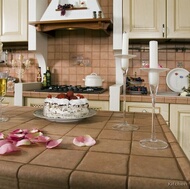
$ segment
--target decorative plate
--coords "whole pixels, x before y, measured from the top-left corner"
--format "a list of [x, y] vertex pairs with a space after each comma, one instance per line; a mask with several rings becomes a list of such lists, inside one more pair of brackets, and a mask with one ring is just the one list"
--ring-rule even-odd
[[182, 89], [183, 87], [188, 88], [189, 82], [188, 84], [188, 79], [187, 75], [189, 74], [189, 71], [185, 69], [181, 68], [175, 68], [171, 70], [170, 71], [167, 75], [166, 80], [167, 85], [172, 91], [176, 92], [180, 92], [184, 91]]
[[73, 119], [74, 118], [70, 119], [56, 118], [50, 118], [43, 115], [43, 109], [39, 109], [39, 110], [34, 111], [33, 115], [39, 118], [47, 119], [47, 120], [55, 122], [64, 122], [62, 123], [76, 122], [86, 118], [89, 118], [95, 115], [96, 115], [96, 111], [93, 109], [89, 109], [89, 113], [85, 116], [79, 118]]

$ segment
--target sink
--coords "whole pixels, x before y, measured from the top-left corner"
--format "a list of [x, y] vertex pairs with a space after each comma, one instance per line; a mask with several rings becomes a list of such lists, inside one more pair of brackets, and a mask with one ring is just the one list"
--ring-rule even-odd
[[178, 96], [181, 94], [178, 92], [167, 91], [165, 92], [159, 92], [158, 91], [157, 96]]

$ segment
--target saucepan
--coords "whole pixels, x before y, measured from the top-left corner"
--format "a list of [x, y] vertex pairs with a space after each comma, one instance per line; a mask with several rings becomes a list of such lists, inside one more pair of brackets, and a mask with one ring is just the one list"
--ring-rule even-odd
[[102, 86], [102, 82], [104, 82], [104, 81], [100, 76], [95, 73], [91, 73], [91, 74], [86, 76], [85, 79], [83, 79], [85, 82], [85, 86], [88, 87], [101, 87]]

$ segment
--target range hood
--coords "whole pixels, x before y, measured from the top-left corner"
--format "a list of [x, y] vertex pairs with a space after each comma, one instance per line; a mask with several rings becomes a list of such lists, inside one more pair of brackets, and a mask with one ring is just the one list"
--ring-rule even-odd
[[[52, 0], [43, 15], [39, 21], [33, 21], [29, 22], [29, 24], [35, 26], [37, 31], [44, 32], [50, 32], [54, 30], [63, 29], [71, 30], [72, 29], [85, 29], [98, 30], [102, 30], [108, 35], [110, 34], [110, 30], [112, 27], [112, 23], [111, 19], [107, 18], [104, 18], [104, 15], [98, 2], [98, 0]], [[65, 13], [63, 16], [61, 13], [61, 9], [58, 9], [58, 5], [67, 5], [65, 4], [69, 4], [73, 6], [69, 8], [65, 8]], [[100, 19], [98, 16], [98, 12], [101, 11], [101, 15]], [[93, 14], [94, 10], [97, 16], [95, 19]]]

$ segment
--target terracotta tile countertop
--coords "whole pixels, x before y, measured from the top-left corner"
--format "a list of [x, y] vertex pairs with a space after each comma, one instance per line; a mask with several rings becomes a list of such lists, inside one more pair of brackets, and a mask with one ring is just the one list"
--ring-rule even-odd
[[[162, 150], [152, 150], [141, 147], [138, 140], [150, 137], [151, 114], [147, 113], [127, 113], [127, 121], [140, 126], [139, 130], [131, 132], [126, 132], [114, 130], [111, 127], [122, 120], [122, 112], [100, 111], [94, 116], [90, 118], [84, 119], [80, 122], [66, 123], [51, 122], [47, 120], [35, 117], [32, 113], [37, 109], [30, 107], [5, 106], [4, 109], [4, 114], [10, 118], [8, 122], [0, 123], [0, 131], [6, 134], [18, 128], [24, 129], [25, 128], [29, 129], [36, 128], [41, 129], [45, 134], [53, 139], [63, 139], [61, 144], [55, 148], [51, 149], [47, 149], [43, 143], [19, 147], [21, 151], [0, 156], [0, 188], [23, 189], [59, 189], [63, 188], [80, 189], [125, 189], [130, 188], [153, 189], [166, 189], [170, 188], [189, 189], [190, 185], [190, 163], [184, 154], [169, 128], [160, 114], [156, 114], [156, 123], [157, 137], [161, 139], [166, 140], [169, 144], [169, 148]], [[72, 142], [74, 137], [83, 135], [90, 134], [97, 142], [94, 146], [88, 147], [81, 147], [75, 146]]]

